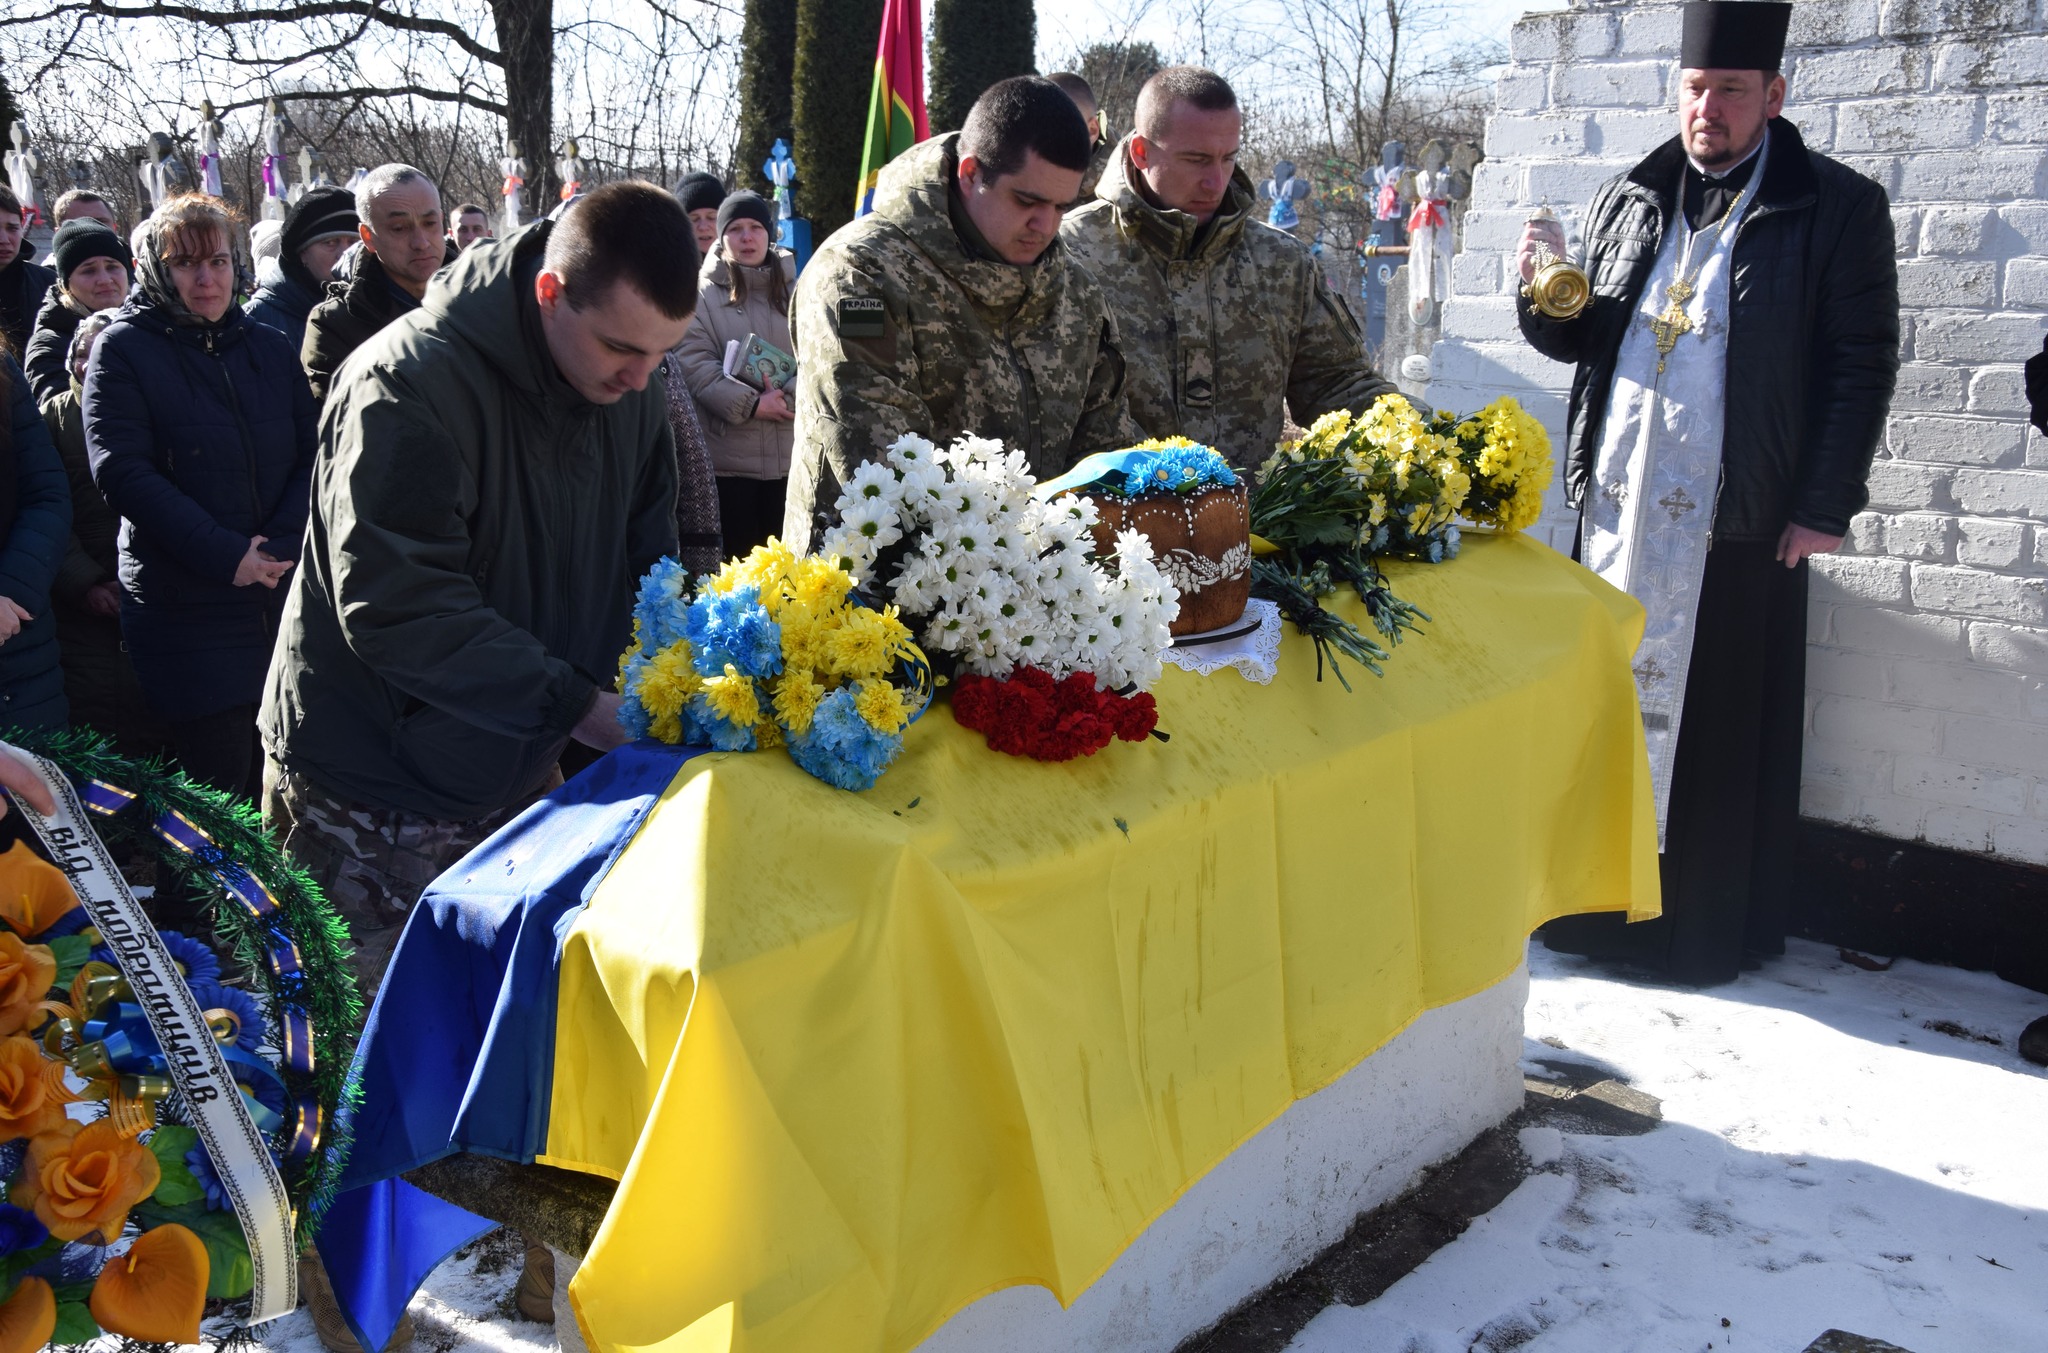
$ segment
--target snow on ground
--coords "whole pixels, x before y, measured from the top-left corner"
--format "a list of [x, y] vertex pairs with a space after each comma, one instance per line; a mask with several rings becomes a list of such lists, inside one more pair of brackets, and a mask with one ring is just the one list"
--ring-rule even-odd
[[[1502, 1204], [1369, 1306], [1325, 1310], [1296, 1340], [1289, 1353], [1695, 1353], [1704, 1349], [1795, 1353], [1831, 1326], [1885, 1339], [1919, 1353], [2021, 1353], [2048, 1349], [2048, 1075], [2011, 1051], [2020, 1028], [2048, 1010], [2048, 999], [1986, 975], [1905, 962], [1879, 974], [1840, 961], [1832, 948], [1794, 941], [1788, 955], [1726, 987], [1704, 992], [1617, 981], [1592, 965], [1532, 946], [1526, 1071], [1552, 1076], [1536, 1057], [1587, 1063], [1663, 1101], [1664, 1124], [1642, 1137], [1581, 1136], [1527, 1128], [1522, 1143], [1539, 1170]], [[499, 1232], [442, 1265], [413, 1304], [420, 1353], [544, 1353], [556, 1346], [552, 1329], [519, 1320], [510, 1303], [519, 1254]], [[322, 1353], [304, 1311], [266, 1328], [263, 1346], [284, 1353]]]
[[2048, 1350], [2048, 1075], [2012, 1052], [2020, 1028], [2048, 1010], [2048, 998], [1984, 975], [1908, 962], [1874, 973], [1841, 961], [1833, 948], [1794, 941], [1789, 954], [1708, 993], [1617, 981], [1592, 964], [1532, 946], [1526, 1072], [1552, 1076], [1535, 1057], [1587, 1062], [1663, 1101], [1664, 1124], [1641, 1137], [1580, 1136], [1530, 1128], [1523, 1144], [1540, 1169], [1500, 1206], [1367, 1307], [1326, 1309], [1295, 1339], [1289, 1353], [1606, 1353], [1749, 1349], [1794, 1353], [1830, 1327], [1879, 1338], [1921, 1353]]

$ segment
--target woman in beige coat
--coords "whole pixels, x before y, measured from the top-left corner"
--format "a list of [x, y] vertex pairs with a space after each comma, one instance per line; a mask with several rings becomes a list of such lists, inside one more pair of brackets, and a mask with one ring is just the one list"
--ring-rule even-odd
[[793, 255], [772, 245], [773, 206], [755, 193], [741, 191], [726, 198], [718, 211], [718, 238], [704, 266], [696, 317], [676, 353], [686, 385], [700, 409], [715, 471], [725, 554], [739, 557], [780, 531], [793, 444], [793, 388], [761, 391], [725, 373], [725, 354], [730, 341], [745, 345], [751, 334], [787, 353], [792, 348], [787, 313], [795, 273]]

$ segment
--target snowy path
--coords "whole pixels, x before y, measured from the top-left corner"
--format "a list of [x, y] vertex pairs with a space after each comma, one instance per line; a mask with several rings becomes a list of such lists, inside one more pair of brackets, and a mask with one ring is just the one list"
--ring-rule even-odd
[[2048, 999], [1988, 976], [1905, 962], [1878, 974], [1839, 961], [1832, 949], [1796, 941], [1787, 957], [1712, 993], [1622, 985], [1580, 961], [1531, 948], [1530, 1055], [1591, 1062], [1663, 1101], [1664, 1126], [1639, 1137], [1564, 1136], [1532, 1128], [1524, 1142], [1545, 1170], [1368, 1307], [1326, 1309], [1294, 1340], [1289, 1353], [1607, 1353], [1747, 1349], [1794, 1353], [1831, 1326], [1888, 1340], [1920, 1353], [2048, 1350], [2048, 1076], [2010, 1051], [2025, 1022], [2048, 1011]]
[[[1795, 942], [1789, 956], [1712, 993], [1627, 985], [1533, 945], [1529, 1056], [1591, 1063], [1663, 1101], [1664, 1125], [1642, 1137], [1562, 1136], [1545, 1127], [1524, 1134], [1542, 1172], [1370, 1306], [1328, 1308], [1294, 1341], [1289, 1353], [1691, 1353], [1706, 1349], [1794, 1353], [1831, 1326], [1886, 1339], [1920, 1353], [2021, 1353], [2048, 1349], [2048, 1072], [2027, 1066], [2010, 1050], [2020, 1028], [2048, 1010], [2048, 999], [1988, 976], [1904, 962], [1881, 974], [1841, 963], [1831, 948]], [[444, 1264], [414, 1304], [419, 1353], [542, 1353], [555, 1347], [552, 1329], [521, 1321], [510, 1310], [515, 1254], [494, 1238]], [[285, 1353], [321, 1353], [303, 1311], [269, 1328], [264, 1346]]]

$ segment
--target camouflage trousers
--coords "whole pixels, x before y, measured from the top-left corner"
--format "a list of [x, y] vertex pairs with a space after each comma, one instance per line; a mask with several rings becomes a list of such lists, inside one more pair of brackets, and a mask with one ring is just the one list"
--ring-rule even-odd
[[332, 795], [265, 756], [261, 817], [292, 861], [312, 875], [349, 926], [356, 949], [353, 962], [365, 1007], [371, 1004], [411, 910], [427, 886], [533, 802], [562, 783], [559, 771], [529, 800], [477, 819], [452, 821], [346, 801]]

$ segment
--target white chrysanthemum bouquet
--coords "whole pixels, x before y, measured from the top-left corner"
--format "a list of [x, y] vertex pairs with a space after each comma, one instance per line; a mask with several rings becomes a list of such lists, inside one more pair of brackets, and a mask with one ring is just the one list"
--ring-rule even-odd
[[866, 594], [893, 603], [912, 624], [928, 654], [951, 654], [963, 672], [954, 694], [955, 715], [1003, 749], [1054, 760], [1094, 751], [1112, 736], [1141, 739], [1157, 719], [1146, 691], [1158, 680], [1180, 599], [1174, 585], [1156, 566], [1149, 541], [1138, 531], [1120, 533], [1110, 558], [1091, 557], [1094, 504], [1078, 496], [1041, 500], [1023, 455], [992, 440], [965, 436], [942, 450], [921, 437], [906, 435], [850, 477], [837, 503], [841, 523], [825, 540], [822, 553], [842, 560]]

